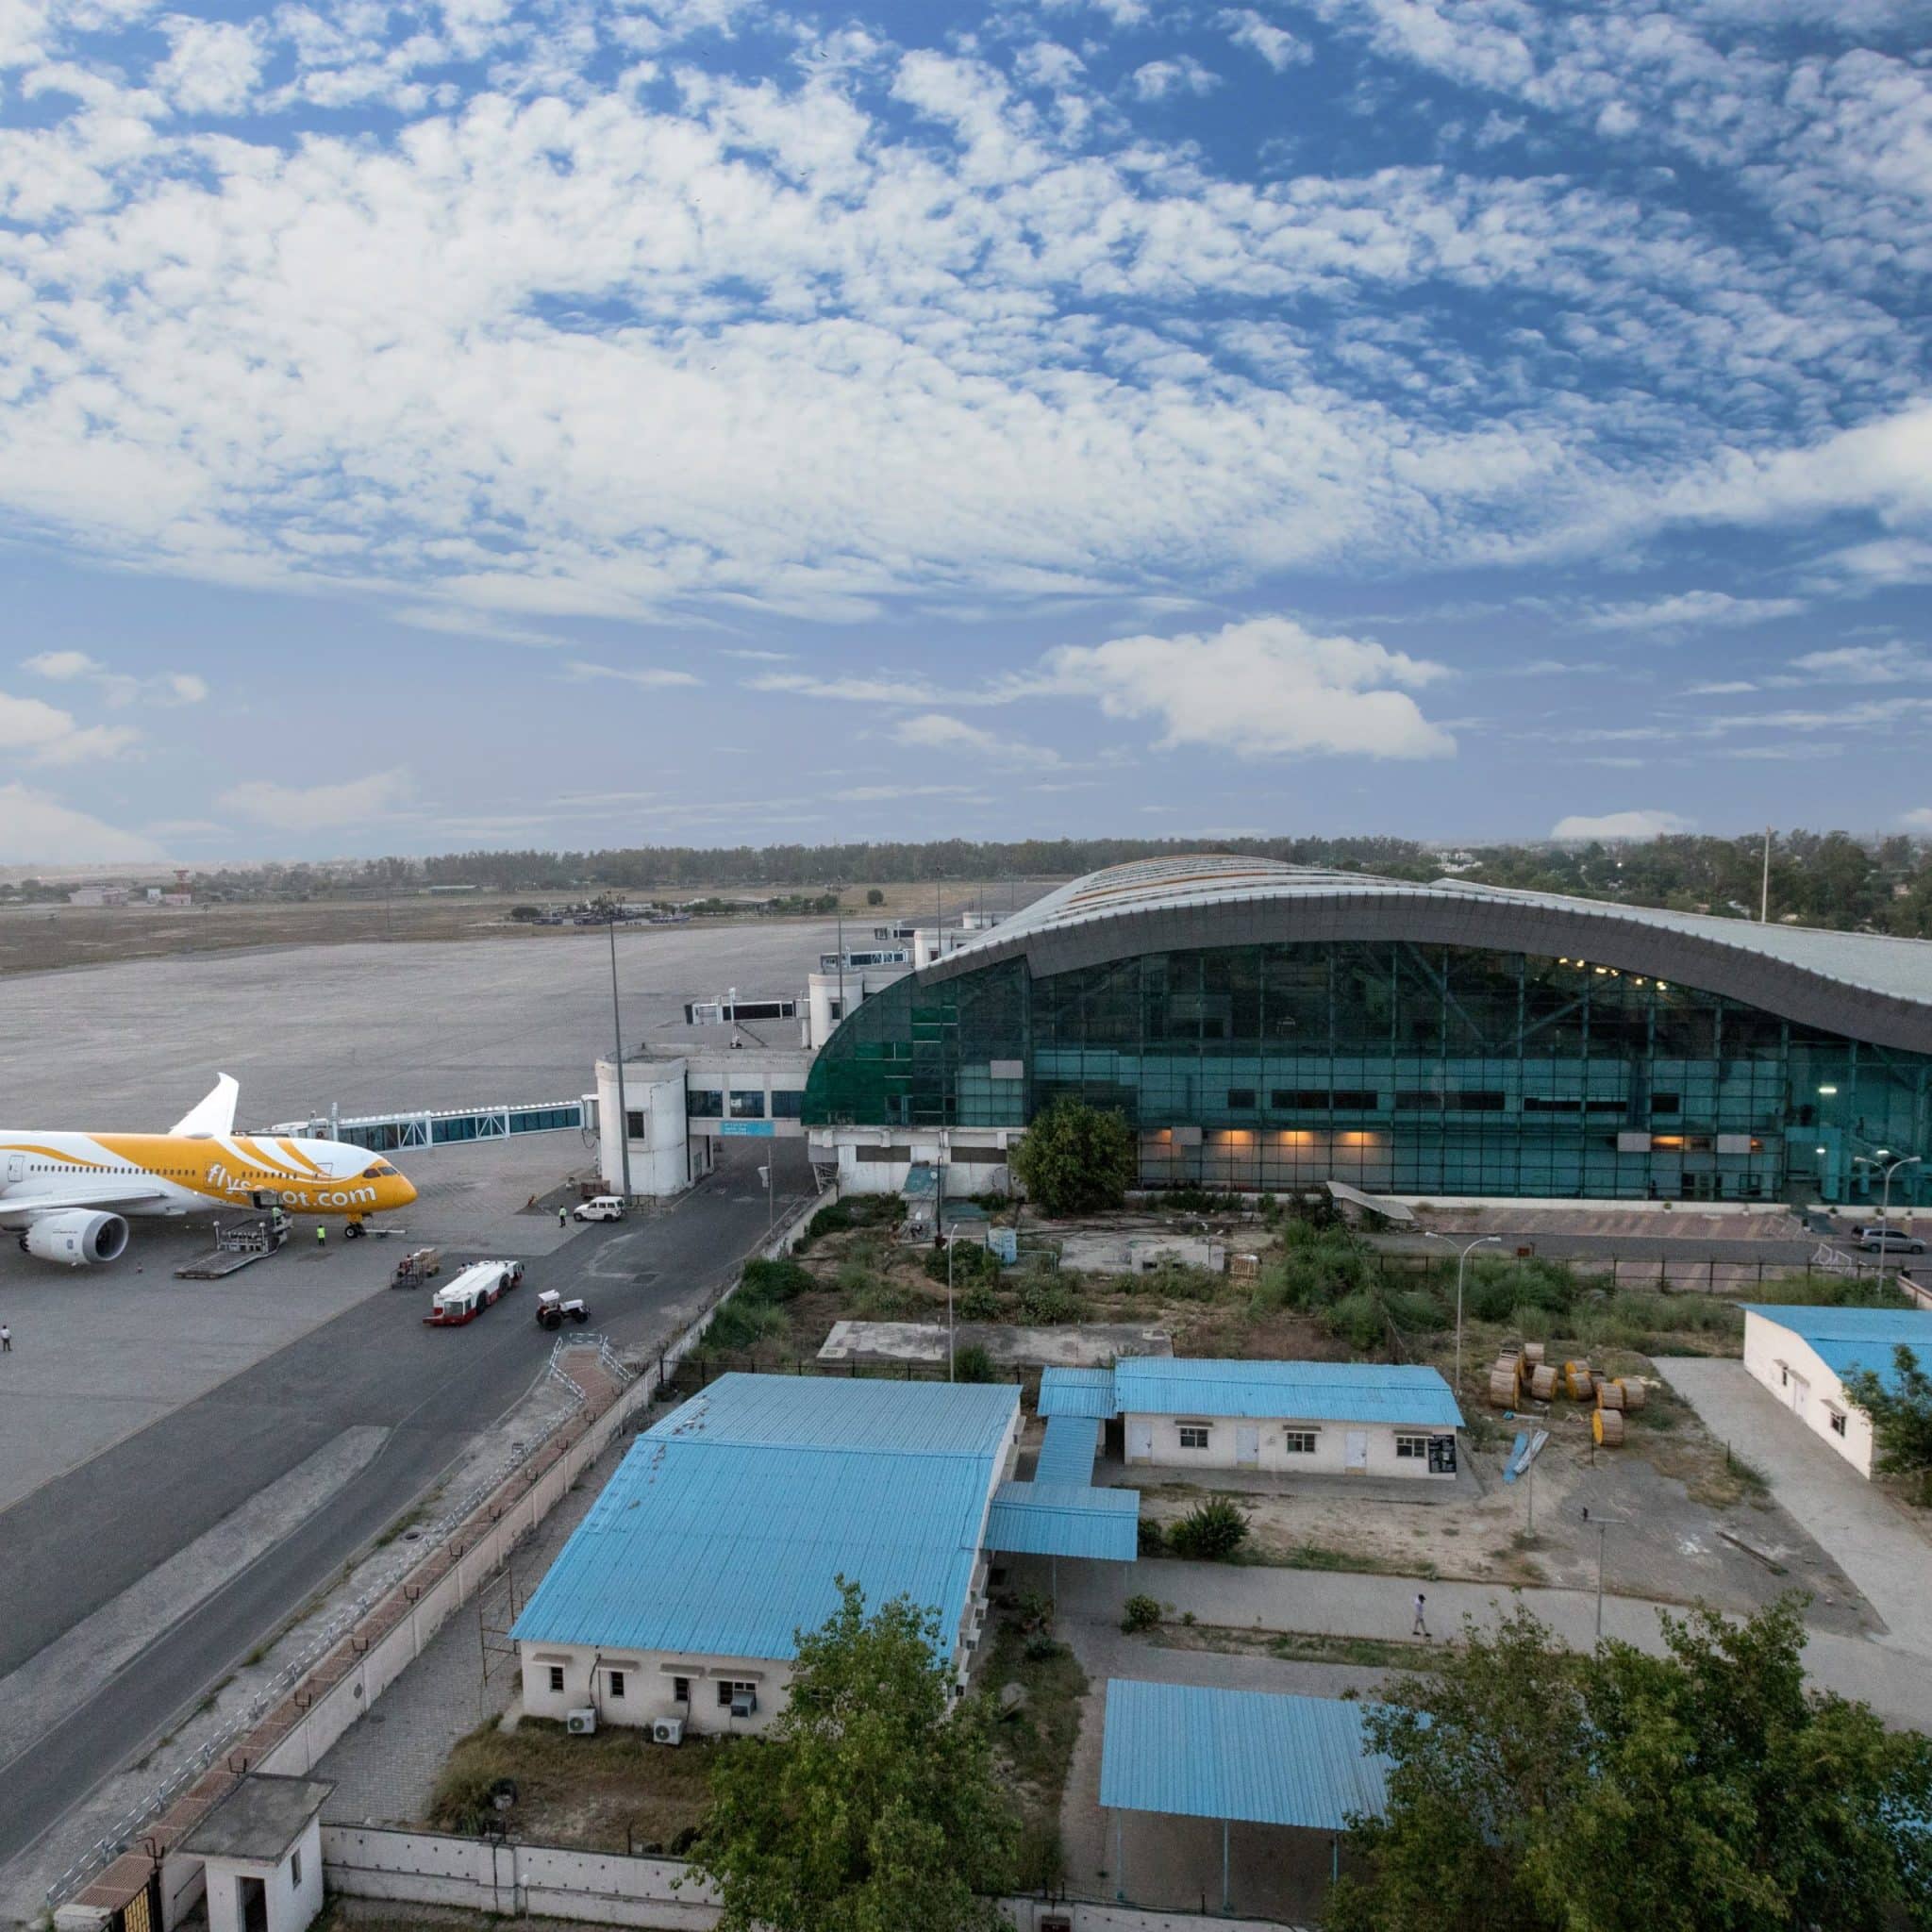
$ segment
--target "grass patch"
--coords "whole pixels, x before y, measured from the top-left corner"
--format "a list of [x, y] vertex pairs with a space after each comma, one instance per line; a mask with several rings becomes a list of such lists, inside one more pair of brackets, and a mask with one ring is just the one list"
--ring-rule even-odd
[[[457, 1741], [437, 1781], [425, 1823], [441, 1830], [476, 1836], [489, 1820], [499, 1820], [524, 1840], [624, 1853], [633, 1845], [680, 1848], [700, 1824], [709, 1804], [709, 1770], [719, 1751], [732, 1748], [732, 1740], [690, 1739], [678, 1748], [655, 1745], [639, 1727], [610, 1726], [588, 1738], [570, 1736], [559, 1723], [525, 1718], [515, 1732], [505, 1734], [490, 1720]], [[515, 1802], [500, 1811], [491, 1800], [507, 1780], [515, 1787]]]
[[1003, 1621], [985, 1667], [984, 1690], [996, 1708], [1001, 1688], [1017, 1682], [1026, 1693], [1018, 1707], [997, 1718], [993, 1729], [994, 1751], [1021, 1812], [1023, 1825], [1014, 1875], [1021, 1889], [1054, 1891], [1064, 1884], [1064, 1853], [1059, 1831], [1060, 1807], [1081, 1722], [1081, 1701], [1090, 1687], [1087, 1676], [1068, 1646], [1036, 1633], [1028, 1637]]
[[1191, 1626], [1163, 1625], [1151, 1639], [1158, 1646], [1179, 1650], [1206, 1650], [1234, 1654], [1264, 1656], [1280, 1659], [1381, 1669], [1413, 1668], [1421, 1657], [1446, 1646], [1431, 1641], [1404, 1641], [1313, 1633], [1274, 1632], [1234, 1627], [1195, 1624]]

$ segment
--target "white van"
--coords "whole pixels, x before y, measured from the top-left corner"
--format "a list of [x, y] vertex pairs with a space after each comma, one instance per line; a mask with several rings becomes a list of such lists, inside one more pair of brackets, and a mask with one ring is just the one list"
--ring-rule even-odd
[[575, 1219], [581, 1221], [617, 1221], [625, 1218], [626, 1209], [623, 1198], [612, 1195], [600, 1195], [580, 1203], [574, 1210]]

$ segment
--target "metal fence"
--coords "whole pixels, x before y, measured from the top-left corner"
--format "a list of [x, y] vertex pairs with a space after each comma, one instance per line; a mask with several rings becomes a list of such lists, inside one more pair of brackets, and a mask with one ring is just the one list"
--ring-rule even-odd
[[[1824, 1265], [1817, 1256], [1806, 1261], [1738, 1260], [1699, 1257], [1587, 1256], [1541, 1256], [1583, 1279], [1611, 1289], [1653, 1289], [1670, 1292], [1740, 1293], [1762, 1289], [1765, 1285], [1795, 1279], [1807, 1280], [1822, 1273], [1850, 1272]], [[1386, 1271], [1453, 1285], [1457, 1266], [1454, 1258], [1382, 1251], [1378, 1257]]]

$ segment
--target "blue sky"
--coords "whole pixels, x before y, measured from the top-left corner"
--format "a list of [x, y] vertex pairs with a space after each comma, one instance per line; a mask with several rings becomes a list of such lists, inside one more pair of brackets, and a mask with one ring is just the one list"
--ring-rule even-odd
[[1079, 0], [807, 8], [747, 0], [373, 0], [170, 8], [137, 0], [11, 0], [0, 32], [0, 862], [322, 856], [491, 844], [1354, 831], [1470, 839], [1767, 823], [1932, 830], [1932, 401], [1924, 323], [1932, 237], [1932, 82], [1918, 0], [1257, 0], [1253, 7]]

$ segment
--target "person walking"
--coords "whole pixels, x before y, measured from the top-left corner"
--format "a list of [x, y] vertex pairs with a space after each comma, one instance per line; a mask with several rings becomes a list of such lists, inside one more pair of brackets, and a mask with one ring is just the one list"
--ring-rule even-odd
[[12, 1345], [10, 1326], [0, 1323], [0, 1354], [12, 1353]]
[[565, 1230], [568, 1226], [568, 1212], [565, 1205], [559, 1204], [557, 1208], [558, 1224], [560, 1230]]
[[1419, 1591], [1414, 1599], [1414, 1610], [1411, 1636], [1427, 1640], [1429, 1636], [1425, 1619], [1425, 1594]]
[[318, 1249], [325, 1249], [326, 1243], [326, 1224], [318, 1222], [316, 1232], [316, 1239]]

